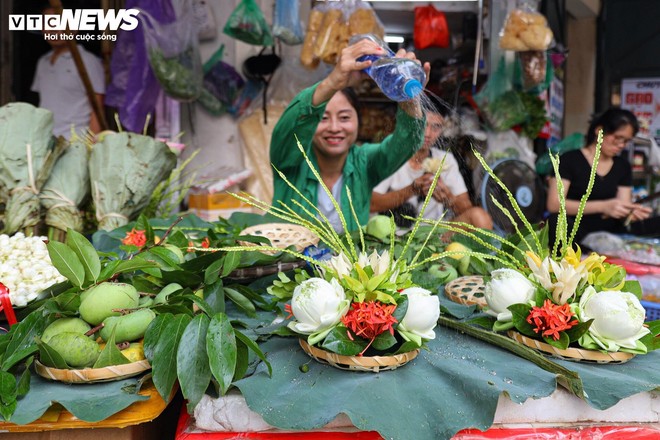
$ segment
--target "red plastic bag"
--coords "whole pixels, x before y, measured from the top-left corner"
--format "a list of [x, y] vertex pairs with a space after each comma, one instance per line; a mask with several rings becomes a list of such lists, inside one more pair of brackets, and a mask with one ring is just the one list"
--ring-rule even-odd
[[449, 30], [445, 14], [437, 10], [432, 5], [428, 5], [414, 8], [415, 15], [414, 24], [414, 45], [416, 49], [423, 49], [429, 47], [439, 47], [446, 48], [450, 46]]

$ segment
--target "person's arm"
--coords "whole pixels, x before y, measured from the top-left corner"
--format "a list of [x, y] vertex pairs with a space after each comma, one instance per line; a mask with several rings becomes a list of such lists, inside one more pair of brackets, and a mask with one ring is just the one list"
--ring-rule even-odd
[[423, 144], [426, 123], [426, 119], [415, 119], [399, 107], [396, 116], [396, 124], [394, 132], [389, 135], [380, 143], [374, 143], [364, 144], [360, 147], [367, 157], [367, 170], [371, 186], [375, 188], [375, 185], [388, 177], [401, 167]]
[[407, 201], [410, 197], [422, 195], [422, 185], [420, 180], [423, 177], [420, 177], [407, 186], [398, 190], [393, 190], [385, 192], [380, 188], [376, 187], [372, 193], [370, 212], [379, 212], [386, 211], [397, 208]]
[[[587, 201], [584, 208], [583, 214], [587, 215], [592, 214], [601, 214], [606, 217], [617, 218], [625, 218], [637, 205], [631, 203], [631, 188], [619, 186], [617, 192], [617, 197], [604, 200], [595, 200]], [[548, 186], [547, 205], [548, 212], [557, 213], [559, 210], [559, 199], [556, 184], [556, 178], [550, 178]], [[573, 216], [577, 214], [579, 208], [580, 200], [566, 199], [565, 202], [567, 214]], [[565, 198], [571, 184], [570, 180], [562, 179], [564, 187], [564, 196]]]

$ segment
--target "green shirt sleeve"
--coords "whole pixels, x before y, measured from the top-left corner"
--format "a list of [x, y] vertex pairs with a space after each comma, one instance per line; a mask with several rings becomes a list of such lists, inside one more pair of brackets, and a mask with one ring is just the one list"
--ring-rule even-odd
[[399, 107], [396, 114], [396, 124], [394, 132], [386, 137], [381, 143], [375, 144], [363, 144], [361, 148], [365, 150], [367, 161], [369, 184], [372, 188], [395, 172], [422, 146], [426, 124], [426, 118], [417, 119], [411, 116]]
[[312, 140], [318, 125], [324, 114], [326, 103], [316, 106], [312, 106], [312, 98], [318, 83], [299, 93], [290, 103], [278, 121], [272, 133], [270, 148], [270, 160], [275, 167], [281, 170], [298, 167], [304, 159], [302, 154], [298, 150], [296, 142], [296, 136], [309, 156], [310, 155]]

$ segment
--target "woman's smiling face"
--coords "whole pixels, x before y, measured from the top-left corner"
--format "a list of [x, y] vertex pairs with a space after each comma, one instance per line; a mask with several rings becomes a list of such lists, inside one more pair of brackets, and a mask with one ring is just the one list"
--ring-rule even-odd
[[337, 92], [327, 103], [323, 117], [317, 127], [313, 140], [314, 147], [317, 154], [330, 158], [339, 158], [348, 154], [349, 149], [356, 141], [358, 133], [358, 117], [357, 112], [345, 95], [341, 92]]

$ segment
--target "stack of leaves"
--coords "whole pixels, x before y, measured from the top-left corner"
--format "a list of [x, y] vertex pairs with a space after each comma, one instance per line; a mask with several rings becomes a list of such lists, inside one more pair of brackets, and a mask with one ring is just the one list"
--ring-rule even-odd
[[29, 104], [17, 102], [8, 104], [0, 108], [0, 183], [7, 193], [6, 198], [8, 200], [5, 213], [5, 224], [2, 232], [12, 234], [23, 229], [29, 234], [40, 221], [40, 204], [38, 196], [40, 189], [46, 181], [56, 161], [68, 144], [61, 138], [57, 140], [52, 136], [53, 117], [50, 111], [37, 108]]
[[127, 223], [138, 215], [147, 205], [157, 185], [167, 177], [176, 165], [176, 156], [165, 143], [149, 137], [132, 133], [123, 132], [107, 134], [102, 141], [94, 145], [90, 156], [89, 169], [92, 195], [96, 208], [96, 217], [99, 223], [99, 229], [112, 230]]
[[81, 141], [73, 141], [55, 164], [51, 173], [39, 196], [42, 205], [46, 210], [45, 222], [49, 227], [48, 237], [54, 240], [56, 232], [60, 237], [70, 228], [80, 232], [83, 228], [83, 217], [79, 208], [89, 194], [88, 154], [86, 146]]

